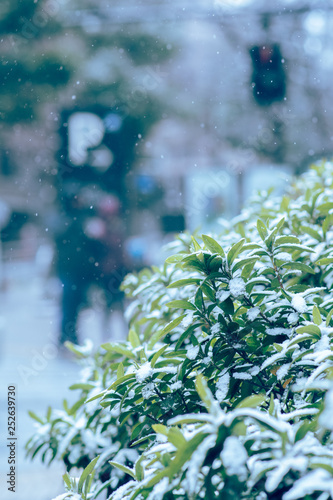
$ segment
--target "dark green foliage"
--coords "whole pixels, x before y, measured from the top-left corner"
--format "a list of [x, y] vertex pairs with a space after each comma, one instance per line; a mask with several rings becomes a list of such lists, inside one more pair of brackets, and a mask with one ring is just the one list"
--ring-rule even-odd
[[[50, 411], [45, 420], [38, 418], [40, 428], [28, 444], [29, 455], [52, 450], [51, 460], [56, 457], [65, 460], [68, 470], [77, 465], [84, 467], [97, 455], [101, 455], [94, 468], [95, 478], [86, 494], [79, 492], [76, 485], [71, 484], [63, 498], [98, 499], [100, 488], [106, 487], [111, 500], [127, 499], [266, 499], [331, 498], [333, 481], [332, 407], [333, 403], [333, 328], [331, 320], [333, 312], [333, 267], [331, 217], [333, 166], [324, 162], [298, 180], [282, 201], [264, 193], [258, 195], [228, 231], [218, 236], [204, 235], [200, 238], [183, 235], [173, 245], [173, 253], [163, 267], [128, 276], [123, 286], [133, 301], [128, 311], [130, 329], [127, 343], [101, 345], [83, 381], [75, 386], [81, 393], [77, 404], [60, 412]], [[87, 444], [87, 434], [92, 433], [93, 451]], [[82, 348], [77, 354], [84, 356]]]

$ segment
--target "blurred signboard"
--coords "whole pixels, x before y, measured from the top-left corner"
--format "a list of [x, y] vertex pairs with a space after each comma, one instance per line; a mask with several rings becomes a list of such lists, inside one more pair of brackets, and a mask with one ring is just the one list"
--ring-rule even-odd
[[224, 169], [212, 168], [205, 168], [199, 171], [192, 171], [184, 178], [185, 196], [185, 200], [184, 204], [187, 227], [190, 231], [200, 228], [200, 231], [214, 230], [219, 227], [217, 220], [220, 216], [229, 219], [237, 214], [239, 203], [239, 190], [237, 180], [237, 176], [231, 174]]

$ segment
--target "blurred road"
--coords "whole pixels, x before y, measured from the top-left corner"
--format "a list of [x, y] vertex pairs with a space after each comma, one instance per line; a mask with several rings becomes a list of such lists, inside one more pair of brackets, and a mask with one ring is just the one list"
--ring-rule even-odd
[[[60, 463], [54, 464], [48, 469], [37, 458], [32, 462], [25, 460], [24, 445], [34, 430], [33, 422], [27, 413], [30, 409], [41, 415], [45, 415], [48, 406], [61, 407], [62, 399], [67, 398], [70, 402], [75, 395], [67, 389], [78, 377], [80, 366], [73, 361], [60, 357], [56, 347], [56, 341], [58, 333], [58, 311], [56, 299], [46, 298], [45, 284], [37, 274], [34, 263], [6, 263], [5, 272], [7, 286], [5, 291], [0, 292], [0, 451], [0, 500], [51, 500], [64, 491], [61, 477], [64, 471]], [[9, 469], [8, 458], [10, 450], [7, 446], [8, 439], [7, 387], [14, 383], [17, 389], [16, 400], [16, 425], [17, 429], [16, 466], [16, 492], [8, 491], [7, 476]], [[86, 328], [91, 333], [96, 331], [93, 314], [86, 314], [85, 319]], [[95, 333], [95, 342], [99, 342], [98, 334]]]

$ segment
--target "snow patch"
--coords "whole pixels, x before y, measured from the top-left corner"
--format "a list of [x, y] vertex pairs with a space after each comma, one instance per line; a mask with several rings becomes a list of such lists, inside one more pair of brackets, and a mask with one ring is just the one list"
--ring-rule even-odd
[[135, 374], [137, 382], [141, 383], [145, 381], [148, 378], [152, 376], [154, 372], [150, 362], [145, 362], [138, 370], [137, 368], [136, 374]]
[[231, 293], [234, 297], [238, 297], [245, 294], [246, 293], [245, 284], [244, 280], [241, 278], [234, 278], [229, 281], [229, 289]]
[[308, 309], [305, 300], [301, 294], [296, 294], [292, 297], [292, 301], [291, 303], [293, 307], [296, 311], [300, 313], [304, 313], [307, 312]]
[[188, 349], [186, 355], [188, 359], [193, 360], [196, 358], [199, 352], [199, 346], [197, 345], [198, 346], [193, 346]]

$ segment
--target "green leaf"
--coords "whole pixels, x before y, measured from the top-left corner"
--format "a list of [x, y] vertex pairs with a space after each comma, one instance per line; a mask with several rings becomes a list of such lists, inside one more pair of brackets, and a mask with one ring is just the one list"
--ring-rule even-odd
[[62, 477], [65, 483], [69, 490], [70, 489], [71, 489], [72, 484], [71, 486], [70, 478], [68, 472], [66, 472]]
[[230, 249], [227, 255], [227, 259], [229, 266], [231, 265], [234, 260], [240, 252], [245, 242], [245, 239], [243, 238], [238, 242], [233, 245]]
[[321, 315], [319, 310], [317, 306], [313, 306], [313, 322], [317, 325], [321, 325], [322, 321]]
[[303, 333], [308, 333], [314, 336], [319, 339], [321, 337], [321, 333], [320, 328], [316, 325], [309, 324], [311, 325], [302, 326], [297, 328], [296, 331], [296, 332], [300, 334]]
[[266, 237], [265, 243], [268, 249], [271, 250], [277, 234], [278, 230], [277, 226], [272, 232], [271, 230], [271, 232], [267, 238]]
[[74, 415], [79, 408], [83, 406], [83, 405], [86, 401], [86, 397], [84, 397], [80, 399], [68, 410], [68, 415]]
[[158, 359], [165, 351], [168, 347], [168, 345], [165, 345], [156, 352], [153, 356], [151, 360], [151, 366], [153, 369]]
[[114, 352], [131, 359], [136, 360], [136, 356], [128, 349], [122, 345], [121, 344], [111, 343], [105, 343], [107, 344], [102, 344], [101, 347], [107, 351], [112, 352]]
[[167, 288], [180, 288], [189, 285], [198, 285], [200, 284], [202, 280], [199, 278], [188, 278], [186, 279], [182, 279], [174, 282], [168, 285]]
[[304, 252], [304, 251], [308, 252], [315, 253], [315, 251], [309, 247], [308, 247], [304, 245], [300, 245], [292, 243], [286, 244], [288, 243], [284, 244], [281, 244], [275, 248], [275, 252], [285, 251], [288, 250], [292, 251], [292, 252], [296, 250]]
[[168, 333], [174, 329], [175, 327], [179, 325], [186, 315], [187, 314], [184, 314], [176, 318], [167, 324], [163, 329], [161, 333], [163, 335], [167, 334]]
[[124, 465], [113, 461], [109, 461], [109, 463], [110, 465], [115, 467], [127, 474], [131, 476], [134, 479], [136, 479], [134, 470], [130, 469], [130, 468]]
[[202, 290], [199, 288], [196, 293], [195, 296], [195, 303], [196, 307], [200, 310], [202, 310], [204, 306], [204, 302], [203, 297]]
[[307, 226], [301, 226], [300, 229], [302, 231], [307, 234], [308, 234], [318, 241], [321, 242], [323, 238], [322, 238], [318, 232], [311, 227]]
[[257, 229], [260, 236], [263, 241], [265, 240], [268, 234], [268, 232], [265, 224], [259, 219], [258, 218], [257, 225]]
[[186, 254], [182, 253], [178, 253], [180, 254], [175, 254], [171, 256], [170, 256], [164, 261], [168, 264], [172, 264], [181, 262]]
[[155, 424], [153, 425], [152, 426], [153, 430], [157, 433], [167, 436], [168, 434], [168, 430], [167, 426], [160, 424]]
[[286, 236], [281, 236], [275, 239], [277, 240], [275, 241], [276, 245], [278, 245], [292, 243], [299, 244], [300, 242], [300, 241], [297, 237], [290, 235]]
[[327, 202], [317, 206], [316, 209], [320, 212], [324, 214], [328, 214], [328, 213], [333, 207], [333, 202]]
[[[133, 374], [128, 374], [118, 379], [114, 382], [107, 388], [107, 391], [113, 390], [120, 385], [125, 382], [135, 379], [135, 375]], [[107, 396], [107, 394], [104, 395]]]
[[185, 445], [185, 447], [187, 442], [182, 433], [179, 429], [175, 427], [176, 428], [170, 428], [168, 431], [167, 438], [168, 436], [168, 441], [172, 444], [177, 448], [179, 448]]
[[282, 228], [285, 223], [285, 217], [282, 217], [277, 224], [277, 231], [279, 232]]
[[273, 415], [275, 405], [274, 404], [274, 395], [275, 394], [271, 393], [270, 400], [269, 408], [268, 411], [269, 415]]
[[329, 257], [327, 258], [322, 258], [316, 261], [315, 264], [320, 266], [323, 265], [327, 265], [333, 263], [333, 257]]
[[247, 265], [250, 264], [254, 263], [259, 260], [259, 257], [257, 256], [253, 256], [239, 260], [236, 264], [233, 265], [232, 270], [234, 272], [241, 268], [242, 268]]
[[229, 315], [233, 315], [234, 313], [234, 305], [233, 301], [230, 297], [226, 299], [226, 300], [219, 304], [219, 306], [225, 313]]
[[45, 422], [33, 412], [32, 411], [28, 411], [28, 413], [30, 417], [38, 422], [43, 425], [45, 424]]
[[146, 458], [145, 455], [141, 455], [141, 457], [136, 461], [135, 466], [135, 474], [137, 481], [142, 481], [144, 478], [144, 469], [142, 465], [142, 460], [143, 462]]
[[287, 211], [289, 206], [290, 200], [291, 199], [286, 196], [283, 196], [281, 203], [281, 211]]
[[181, 321], [185, 318], [186, 314], [182, 314], [182, 315], [176, 318], [170, 322], [165, 326], [163, 330], [160, 330], [154, 333], [151, 337], [148, 343], [148, 348], [152, 350], [153, 347], [161, 338], [172, 330], [181, 323]]
[[124, 368], [123, 363], [119, 363], [118, 367], [117, 368], [117, 380], [118, 380], [123, 377], [124, 377]]
[[329, 214], [325, 219], [322, 225], [322, 229], [325, 237], [328, 230], [332, 224], [333, 220], [333, 215], [331, 214]]
[[302, 272], [312, 274], [312, 275], [316, 274], [314, 270], [309, 266], [303, 263], [297, 262], [286, 262], [281, 265], [281, 267], [287, 268], [293, 270], [301, 270]]
[[236, 406], [236, 408], [255, 408], [260, 405], [266, 401], [266, 395], [264, 394], [256, 394], [251, 396], [247, 397]]
[[141, 343], [139, 338], [137, 334], [134, 330], [135, 329], [130, 329], [129, 332], [128, 338], [131, 344], [134, 349], [141, 346]]
[[202, 250], [198, 242], [197, 242], [193, 236], [191, 236], [192, 243], [195, 251], [197, 252], [201, 250]]
[[205, 245], [212, 253], [216, 253], [222, 256], [223, 257], [225, 257], [225, 253], [222, 247], [211, 237], [203, 234], [201, 237]]
[[212, 409], [214, 403], [214, 399], [211, 392], [208, 387], [207, 383], [204, 377], [200, 374], [198, 375], [197, 375], [195, 384], [197, 392], [204, 403], [208, 411]]
[[316, 430], [317, 423], [314, 421], [304, 420], [304, 421], [297, 431], [295, 437], [295, 443], [299, 441], [305, 437], [308, 432], [311, 432]]
[[81, 389], [82, 390], [88, 391], [95, 388], [95, 385], [87, 383], [77, 383], [72, 385], [68, 388], [71, 390]]
[[328, 315], [326, 319], [326, 326], [328, 327], [330, 323], [330, 321], [332, 317], [333, 313], [333, 309], [332, 308]]
[[196, 307], [191, 303], [185, 300], [174, 300], [167, 303], [166, 304], [167, 307], [172, 308], [184, 309], [191, 310], [196, 310]]
[[215, 292], [208, 284], [204, 282], [200, 287], [203, 292], [206, 296], [211, 302], [215, 302]]
[[84, 483], [88, 477], [93, 471], [96, 463], [97, 463], [98, 460], [100, 455], [99, 455], [93, 459], [87, 466], [82, 473], [79, 480], [78, 485], [78, 492], [82, 494], [82, 490]]

